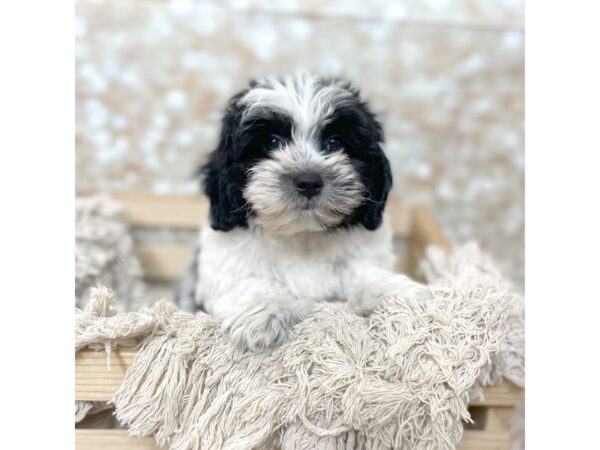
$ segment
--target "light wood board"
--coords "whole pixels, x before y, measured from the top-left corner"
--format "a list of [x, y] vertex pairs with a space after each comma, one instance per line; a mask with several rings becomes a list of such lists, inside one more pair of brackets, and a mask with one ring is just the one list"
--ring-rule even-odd
[[[158, 450], [161, 448], [156, 445], [154, 438], [150, 437], [139, 438], [133, 437], [129, 437], [126, 430], [107, 430], [85, 429], [77, 429], [75, 432], [75, 442], [77, 450], [103, 450], [107, 449], [116, 450]], [[491, 434], [478, 431], [466, 431], [461, 441], [457, 447], [457, 450], [510, 450], [510, 436], [506, 433], [495, 433]]]

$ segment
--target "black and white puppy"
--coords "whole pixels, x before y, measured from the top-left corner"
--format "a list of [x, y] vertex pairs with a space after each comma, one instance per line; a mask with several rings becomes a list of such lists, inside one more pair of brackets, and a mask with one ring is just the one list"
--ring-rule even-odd
[[382, 127], [354, 87], [343, 81], [300, 74], [287, 77], [256, 80], [230, 100], [223, 121], [219, 144], [204, 168], [204, 190], [210, 201], [210, 225], [201, 230], [198, 257], [193, 269], [195, 279], [194, 300], [209, 313], [223, 319], [223, 328], [238, 346], [258, 352], [287, 340], [294, 325], [310, 312], [317, 301], [347, 300], [358, 313], [366, 314], [391, 296], [408, 296], [420, 300], [429, 298], [429, 289], [405, 276], [393, 273], [395, 259], [391, 227], [383, 212], [392, 181], [389, 163], [381, 147], [383, 140]]

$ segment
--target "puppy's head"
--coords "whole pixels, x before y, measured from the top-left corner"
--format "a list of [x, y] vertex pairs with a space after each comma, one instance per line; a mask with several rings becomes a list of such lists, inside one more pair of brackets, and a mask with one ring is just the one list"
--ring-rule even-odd
[[247, 227], [249, 217], [270, 232], [285, 235], [309, 231], [322, 231], [345, 226], [361, 225], [370, 230], [376, 229], [381, 223], [383, 210], [391, 184], [390, 166], [381, 148], [383, 137], [381, 126], [367, 106], [360, 98], [358, 90], [346, 82], [302, 74], [283, 78], [253, 81], [248, 88], [231, 99], [224, 116], [219, 144], [202, 170], [204, 175], [204, 190], [211, 200], [211, 226], [216, 230], [227, 231], [237, 227]]

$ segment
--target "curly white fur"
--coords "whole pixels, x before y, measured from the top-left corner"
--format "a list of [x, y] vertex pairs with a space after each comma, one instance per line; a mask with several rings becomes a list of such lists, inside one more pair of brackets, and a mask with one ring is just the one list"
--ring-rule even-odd
[[355, 312], [368, 314], [390, 296], [396, 296], [422, 300], [430, 297], [429, 289], [404, 275], [393, 273], [395, 254], [393, 248], [391, 227], [386, 217], [380, 229], [368, 231], [361, 227], [339, 229], [329, 232], [303, 232], [288, 236], [275, 235], [266, 231], [260, 226], [252, 225], [247, 229], [237, 229], [227, 232], [214, 231], [209, 226], [201, 230], [198, 272], [197, 299], [209, 314], [224, 320], [224, 327], [239, 346], [253, 350], [261, 350], [282, 342], [291, 331], [291, 327], [312, 311], [315, 303], [327, 301], [348, 301]]

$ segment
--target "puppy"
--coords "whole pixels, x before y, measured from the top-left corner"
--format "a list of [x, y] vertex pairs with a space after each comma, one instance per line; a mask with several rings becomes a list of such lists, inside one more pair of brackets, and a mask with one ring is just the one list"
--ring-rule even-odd
[[383, 213], [392, 179], [389, 163], [382, 149], [383, 138], [382, 127], [355, 87], [344, 81], [300, 74], [277, 79], [271, 78], [252, 81], [249, 87], [231, 98], [225, 113], [218, 145], [202, 170], [204, 191], [210, 200], [210, 225], [201, 230], [197, 259], [191, 266], [192, 281], [185, 294], [212, 315], [223, 319], [223, 327], [237, 346], [253, 351], [262, 351], [282, 343], [289, 337], [293, 327], [320, 301], [347, 301], [359, 314], [367, 314], [389, 297], [397, 296], [423, 300], [430, 296], [428, 288], [392, 271], [395, 261], [390, 224]]

